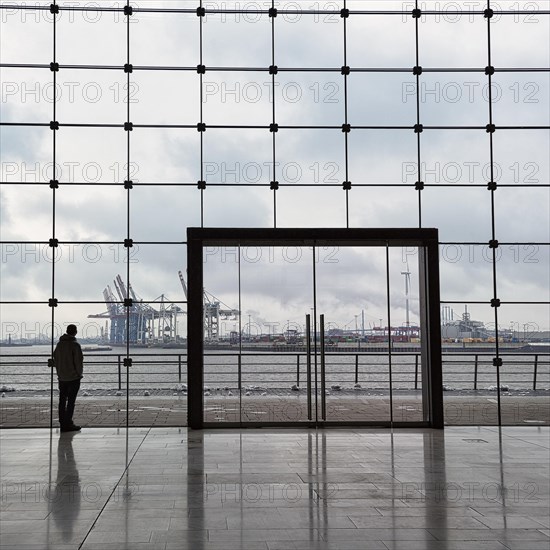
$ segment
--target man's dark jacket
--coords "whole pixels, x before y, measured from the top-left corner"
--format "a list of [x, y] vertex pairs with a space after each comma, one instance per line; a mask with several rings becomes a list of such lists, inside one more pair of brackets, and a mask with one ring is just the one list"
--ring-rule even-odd
[[83, 355], [80, 344], [76, 341], [76, 337], [64, 333], [61, 337], [54, 351], [54, 362], [57, 372], [58, 379], [65, 382], [77, 380], [83, 378]]

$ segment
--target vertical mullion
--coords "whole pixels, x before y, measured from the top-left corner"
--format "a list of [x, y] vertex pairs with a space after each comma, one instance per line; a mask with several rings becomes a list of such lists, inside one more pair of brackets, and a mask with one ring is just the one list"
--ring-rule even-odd
[[[200, 137], [200, 194], [201, 192], [200, 200], [200, 227], [204, 227], [204, 186], [203, 182], [205, 181], [204, 176], [204, 133], [199, 131]], [[204, 96], [203, 79], [203, 74], [200, 70], [199, 79], [199, 99], [200, 103], [199, 108], [200, 119], [199, 121], [202, 126], [203, 122], [203, 100]], [[203, 16], [199, 16], [199, 65], [203, 67]], [[200, 0], [199, 10], [203, 10], [203, 0]]]
[[[130, 298], [130, 242], [131, 237], [130, 216], [130, 195], [131, 191], [130, 178], [130, 132], [128, 128], [127, 134], [126, 163], [127, 161], [126, 180], [128, 182], [127, 189], [126, 220], [127, 224], [126, 245], [126, 284], [125, 301]], [[130, 322], [131, 316], [130, 311], [131, 307], [126, 307], [126, 399], [126, 426], [128, 435], [129, 419], [130, 381], [129, 376], [130, 360]], [[126, 15], [126, 63], [130, 66], [130, 15]], [[127, 103], [126, 114], [126, 120], [130, 124], [130, 72], [128, 69], [127, 74], [127, 88], [126, 99]], [[127, 0], [127, 5], [129, 9], [129, 0]], [[137, 335], [137, 326], [136, 328], [136, 337]]]
[[[277, 185], [275, 182], [277, 181], [276, 172], [276, 132], [272, 132], [272, 161], [273, 165], [272, 169], [273, 177], [273, 212], [274, 228], [277, 228]], [[276, 125], [276, 108], [275, 91], [276, 87], [275, 76], [275, 71], [272, 71], [272, 77], [271, 81], [272, 89], [271, 93], [272, 103], [272, 123]], [[271, 64], [273, 68], [275, 64], [275, 17], [271, 17]], [[272, 0], [272, 9], [275, 9], [275, 0]]]
[[[345, 181], [349, 183], [349, 132], [344, 132], [345, 146]], [[348, 75], [346, 70], [344, 73], [344, 112], [345, 124], [348, 125]], [[347, 68], [347, 17], [343, 17], [343, 54], [344, 60], [343, 65]], [[349, 228], [349, 190], [346, 185], [345, 191], [346, 211], [346, 228]], [[344, 0], [343, 10], [347, 10], [347, 0]]]
[[[495, 333], [495, 347], [497, 394], [497, 409], [498, 426], [501, 426], [501, 391], [500, 378], [498, 329], [497, 282], [497, 251], [496, 246], [492, 246], [492, 268], [494, 311]], [[496, 243], [495, 204], [495, 194], [496, 190], [493, 184], [494, 180], [494, 163], [493, 130], [489, 132], [490, 175], [491, 181], [490, 193], [491, 195], [491, 242]], [[492, 128], [493, 120], [493, 115], [492, 104], [493, 100], [492, 91], [492, 70], [487, 71], [488, 81], [488, 96], [489, 124]], [[487, 20], [487, 60], [489, 70], [492, 67], [491, 42], [491, 18], [488, 13]], [[487, 0], [487, 8], [488, 12], [491, 10], [491, 0]]]
[[[52, 143], [52, 190], [52, 242], [55, 242], [56, 236], [56, 182], [58, 174], [56, 168], [57, 151], [56, 144], [56, 130], [53, 130]], [[51, 354], [52, 364], [50, 370], [50, 430], [53, 429], [53, 418], [54, 402], [53, 398], [54, 386], [54, 378], [53, 355], [54, 350], [55, 308], [51, 307]], [[53, 70], [53, 90], [54, 88], [52, 113], [54, 123], [57, 119], [57, 75], [55, 70]], [[57, 49], [56, 45], [57, 39], [57, 14], [53, 13], [53, 63], [56, 64]], [[51, 298], [55, 299], [55, 270], [57, 258], [57, 254], [53, 255], [51, 278]], [[56, 6], [56, 0], [54, 0], [52, 5]]]
[[[418, 190], [418, 227], [422, 229], [422, 190], [421, 147], [421, 133], [417, 132], [416, 136], [417, 140], [417, 158]], [[420, 126], [420, 76], [419, 71], [417, 71], [416, 78], [416, 124]], [[418, 16], [415, 20], [415, 66], [420, 68], [419, 57], [419, 19]], [[418, 0], [415, 0], [415, 8], [418, 9]]]

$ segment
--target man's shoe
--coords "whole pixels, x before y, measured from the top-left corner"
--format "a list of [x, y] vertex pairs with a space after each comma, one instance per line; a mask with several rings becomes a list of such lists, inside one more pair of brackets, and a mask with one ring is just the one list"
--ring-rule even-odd
[[80, 431], [82, 427], [74, 425], [63, 427], [60, 430], [60, 432], [67, 432]]

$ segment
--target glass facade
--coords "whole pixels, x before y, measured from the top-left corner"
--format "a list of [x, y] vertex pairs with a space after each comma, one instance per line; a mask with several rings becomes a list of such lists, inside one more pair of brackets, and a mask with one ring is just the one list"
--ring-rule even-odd
[[[187, 356], [187, 227], [268, 228], [438, 228], [440, 241], [441, 320], [445, 421], [454, 424], [549, 424], [550, 220], [550, 11], [546, 2], [341, 0], [327, 1], [229, 1], [181, 0], [85, 3], [61, 1], [1, 2], [0, 113], [1, 383], [3, 425], [55, 425], [55, 375], [47, 362], [67, 323], [77, 324], [85, 355], [85, 376], [78, 403], [88, 425], [185, 424]], [[204, 285], [205, 310], [216, 313], [203, 327], [212, 352], [209, 391], [216, 400], [247, 385], [269, 387], [259, 379], [235, 380], [242, 345], [301, 350], [308, 307], [301, 296], [303, 256], [290, 249], [275, 259], [264, 249], [267, 268], [257, 258], [258, 250], [206, 249], [205, 256], [222, 266]], [[331, 347], [360, 353], [372, 392], [387, 393], [387, 373], [369, 369], [382, 345], [392, 345], [407, 366], [400, 390], [415, 392], [411, 370], [419, 342], [418, 249], [391, 250], [392, 277], [375, 254], [323, 249], [319, 273]], [[263, 370], [294, 373], [294, 362], [282, 355]], [[353, 389], [356, 374], [351, 371], [331, 383]], [[242, 267], [242, 288], [237, 292], [237, 262]], [[168, 409], [168, 417], [150, 411]], [[367, 275], [374, 284], [361, 285]]]

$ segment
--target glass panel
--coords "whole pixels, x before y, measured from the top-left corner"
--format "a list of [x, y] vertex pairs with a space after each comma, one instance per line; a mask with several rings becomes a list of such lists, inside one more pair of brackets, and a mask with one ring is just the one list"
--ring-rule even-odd
[[550, 389], [550, 358], [549, 351], [550, 345], [548, 336], [550, 332], [550, 305], [516, 304], [512, 305], [504, 304], [499, 310], [499, 331], [500, 353], [503, 363], [500, 369], [502, 420], [503, 425], [550, 425], [550, 401], [548, 397]]
[[[491, 178], [489, 148], [490, 144], [488, 134], [483, 130], [429, 130], [422, 133], [421, 142], [422, 166], [422, 180], [427, 184], [447, 184], [474, 183], [481, 184], [489, 182]], [[410, 169], [411, 173], [415, 173]]]
[[186, 244], [141, 244], [132, 246], [130, 258], [131, 283], [138, 297], [146, 302], [154, 301], [160, 303], [164, 302], [166, 308], [172, 303], [178, 303], [184, 299], [178, 272], [184, 268], [183, 264], [186, 253]]
[[[385, 10], [386, 11], [401, 11], [408, 10], [409, 5], [398, 0], [347, 0], [346, 4], [350, 11], [374, 10], [379, 11]], [[359, 15], [353, 15], [349, 15], [355, 19], [360, 18], [365, 16]]]
[[[251, 10], [246, 13], [233, 13], [209, 14], [204, 18], [203, 29], [203, 63], [208, 67], [268, 67], [271, 63], [271, 21], [266, 14], [251, 13], [259, 7], [253, 4], [248, 4]], [[242, 3], [238, 8], [243, 9]]]
[[488, 58], [487, 49], [487, 20], [480, 14], [475, 16], [462, 14], [446, 13], [442, 15], [428, 15], [420, 19], [419, 30], [419, 64], [424, 67], [437, 68], [451, 67], [472, 68], [486, 67]]
[[11, 244], [0, 244], [1, 263], [0, 301], [38, 301], [47, 302], [52, 295], [52, 265], [59, 256], [58, 249], [50, 248], [47, 244], [25, 243]]
[[304, 326], [305, 316], [311, 312], [313, 296], [312, 252], [310, 248], [290, 246], [284, 247], [262, 247], [248, 246], [241, 249], [242, 366], [242, 422], [299, 422], [308, 420], [307, 373], [304, 340], [306, 336]]
[[503, 245], [496, 250], [497, 266], [498, 295], [503, 302], [510, 301], [531, 301], [550, 302], [550, 259], [549, 255], [550, 249], [549, 245]]
[[496, 125], [530, 125], [537, 126], [542, 124], [547, 125], [550, 117], [549, 111], [550, 107], [546, 99], [550, 94], [550, 75], [543, 73], [497, 73], [493, 77], [493, 114]]
[[[127, 178], [127, 133], [121, 128], [83, 128], [61, 127], [57, 134], [57, 161], [62, 169], [62, 179], [58, 177], [60, 184], [70, 182], [93, 184], [94, 183], [123, 183]], [[134, 170], [132, 165], [132, 176]]]
[[[130, 90], [130, 103], [138, 99], [136, 86], [132, 84], [128, 88], [126, 75], [121, 71], [112, 71], [100, 70], [88, 71], [64, 69], [57, 74], [57, 118], [61, 124], [122, 124], [126, 119], [128, 89]], [[50, 100], [53, 104], [53, 95]], [[45, 120], [51, 120], [51, 116]]]
[[[325, 316], [326, 421], [341, 421], [390, 422], [389, 367], [387, 348], [387, 305], [385, 249], [366, 247], [326, 247], [316, 249], [317, 313]], [[321, 376], [321, 365], [319, 356], [316, 364]], [[323, 395], [319, 386], [319, 402]]]
[[[126, 348], [111, 346], [108, 340], [109, 320], [103, 317], [89, 318], [89, 314], [97, 311], [97, 305], [82, 302], [77, 304], [60, 304], [55, 310], [55, 345], [61, 335], [65, 333], [68, 324], [75, 324], [78, 330], [77, 339], [81, 346], [84, 355], [83, 374], [74, 412], [74, 422], [83, 427], [90, 427], [96, 425], [125, 426], [127, 414], [131, 425], [143, 422], [143, 411], [138, 403], [127, 403], [126, 392], [132, 371], [125, 367]], [[57, 415], [54, 411], [54, 428], [57, 423]], [[54, 398], [54, 407], [56, 407], [57, 394]], [[106, 406], [106, 397], [110, 405]]]
[[[276, 20], [275, 25], [276, 40], [275, 47], [275, 64], [280, 67], [321, 68], [340, 68], [343, 64], [344, 54], [343, 43], [343, 28], [342, 19], [338, 13], [326, 14], [308, 12], [294, 15], [289, 14]], [[336, 2], [323, 2], [316, 4], [313, 10], [325, 9], [330, 4], [330, 9], [335, 11]], [[292, 48], [283, 47], [286, 44], [294, 44]], [[323, 36], [323, 40], [319, 40], [319, 36]], [[307, 11], [312, 10], [308, 5]]]
[[[346, 210], [345, 193], [341, 187], [297, 187], [287, 186], [280, 188], [277, 192], [277, 227], [346, 227]], [[307, 204], [307, 211], [303, 208]]]
[[272, 173], [273, 160], [272, 155], [273, 137], [267, 128], [263, 130], [253, 129], [215, 129], [207, 130], [204, 139], [204, 161], [203, 166], [204, 178], [207, 183], [218, 183], [229, 184], [233, 183], [268, 184]]
[[200, 226], [200, 204], [201, 192], [194, 186], [141, 186], [137, 185], [131, 192], [130, 217], [132, 238], [137, 242], [150, 241], [186, 241], [186, 228]]
[[[394, 15], [390, 16], [380, 15], [351, 15], [349, 19], [347, 41], [348, 65], [353, 68], [370, 67], [410, 67], [412, 73], [412, 68], [415, 64], [415, 27], [413, 18], [403, 15]], [[349, 10], [392, 10], [400, 11], [404, 10], [403, 5], [393, 2], [379, 2], [377, 7], [370, 3], [366, 6], [364, 1], [347, 2]], [[391, 32], [387, 32], [389, 28], [395, 29]]]
[[422, 388], [423, 382], [423, 362], [427, 359], [422, 356], [421, 343], [422, 330], [427, 330], [427, 326], [421, 328], [421, 318], [419, 290], [421, 286], [419, 268], [420, 256], [418, 247], [407, 247], [406, 249], [398, 248], [389, 248], [389, 262], [391, 333], [392, 350], [391, 356], [393, 422], [419, 422], [424, 421]]
[[[50, 393], [52, 372], [48, 366], [48, 360], [51, 356], [53, 332], [55, 344], [60, 333], [56, 325], [52, 323], [52, 309], [45, 305], [0, 304], [0, 313], [2, 320], [0, 324], [0, 340], [2, 347], [0, 358], [0, 374], [2, 389], [2, 416], [0, 420], [0, 427], [20, 427], [49, 426], [50, 418]], [[57, 380], [54, 372], [54, 389], [57, 385]], [[54, 412], [54, 419], [58, 414]]]
[[[433, 186], [422, 190], [422, 226], [438, 228], [440, 242], [488, 242], [491, 238], [491, 194], [486, 188], [473, 188], [469, 187], [455, 188]], [[451, 246], [446, 250], [447, 258], [451, 262], [455, 257], [460, 258], [470, 257], [466, 244], [459, 250]]]
[[[27, 185], [5, 184], [0, 186], [1, 207], [0, 224], [0, 233], [2, 240], [7, 241], [44, 241], [51, 236], [52, 230], [53, 192], [48, 185]], [[16, 165], [13, 169], [19, 169]], [[46, 205], [51, 205], [48, 209]]]
[[[44, 10], [22, 9], [2, 9], [0, 21], [0, 58], [2, 63], [16, 63], [49, 64], [53, 59], [53, 15]], [[44, 2], [33, 2], [34, 6], [51, 4]], [[20, 44], [26, 44], [23, 49]]]
[[[489, 118], [489, 92], [487, 76], [476, 73], [424, 73], [421, 78], [419, 92], [421, 122], [425, 125], [444, 126], [479, 126], [487, 123]], [[410, 83], [414, 77], [410, 77], [410, 81], [406, 85], [406, 98], [408, 102], [416, 102], [416, 87]]]
[[204, 317], [204, 422], [240, 422], [243, 393], [240, 375], [241, 341], [244, 320], [239, 313], [239, 247], [227, 247], [207, 246], [203, 251]]
[[446, 425], [498, 425], [497, 379], [496, 370], [492, 359], [496, 357], [495, 339], [494, 309], [484, 304], [442, 304], [442, 323], [443, 378], [445, 421]]
[[[134, 124], [175, 125], [196, 125], [198, 121], [198, 110], [200, 106], [200, 82], [197, 73], [182, 71], [135, 71], [131, 76], [130, 93], [130, 104], [131, 118]], [[128, 93], [128, 88], [126, 82], [117, 90], [119, 101], [126, 105]]]
[[[61, 244], [56, 250], [57, 258], [55, 274], [56, 278], [55, 293], [60, 302], [91, 301], [103, 302], [103, 290], [119, 272], [124, 274], [126, 270], [126, 249], [121, 245], [104, 245], [93, 243], [81, 243], [77, 244]], [[88, 313], [92, 314], [106, 307], [102, 304], [92, 306]]]
[[[349, 121], [352, 126], [387, 126], [404, 125], [412, 127], [416, 122], [416, 85], [415, 76], [407, 76], [402, 73], [359, 73], [353, 72], [348, 79], [348, 113]], [[360, 132], [352, 132], [352, 138], [357, 140]], [[378, 133], [379, 137], [383, 137], [383, 133]], [[384, 89], [384, 93], [379, 92]]]
[[[131, 136], [131, 170], [132, 180], [143, 183], [197, 183], [201, 178], [200, 136], [195, 129], [177, 129], [135, 128]], [[121, 166], [121, 176], [123, 182], [126, 176], [126, 164]]]
[[282, 184], [341, 184], [345, 179], [345, 143], [344, 136], [340, 130], [313, 130], [280, 131], [277, 135], [276, 146], [277, 160], [276, 171], [277, 169], [276, 179]]
[[[497, 237], [501, 242], [518, 243], [547, 243], [550, 230], [550, 213], [548, 207], [550, 200], [550, 189], [542, 187], [536, 188], [499, 188], [495, 194], [495, 216]], [[535, 249], [529, 245], [522, 245], [522, 250], [518, 253], [520, 261], [526, 260], [530, 261], [538, 256]], [[530, 219], [530, 223], [525, 222]]]
[[[501, 183], [514, 184], [543, 184], [547, 185], [550, 181], [550, 158], [547, 153], [550, 148], [550, 132], [543, 130], [518, 130], [499, 131], [494, 134], [494, 150], [495, 180]], [[548, 118], [545, 122], [541, 117], [538, 124], [548, 124]]]
[[[123, 67], [127, 58], [127, 27], [126, 18], [121, 11], [105, 11], [85, 10], [64, 12], [57, 25], [57, 61], [63, 65], [106, 65]], [[89, 44], [95, 45], [92, 49]]]
[[[287, 73], [281, 72], [276, 76], [275, 90], [276, 120], [279, 125], [308, 126], [341, 126], [344, 122], [345, 113], [344, 108], [344, 78], [338, 74], [329, 73]], [[271, 84], [266, 77], [264, 87], [267, 94], [271, 89]]]
[[0, 126], [0, 142], [2, 146], [0, 150], [0, 168], [3, 182], [27, 182], [31, 183], [48, 182], [52, 178], [53, 170], [52, 154], [50, 149], [52, 141], [52, 131], [46, 127], [30, 127]]
[[441, 281], [440, 285], [441, 301], [454, 301], [466, 298], [473, 301], [489, 301], [493, 296], [493, 252], [488, 246], [464, 244], [448, 244], [440, 246], [439, 266]]
[[[246, 72], [207, 72], [203, 81], [203, 120], [208, 125], [231, 125], [262, 126], [266, 127], [265, 134], [268, 134], [267, 128], [272, 121], [273, 90], [270, 76], [266, 74]], [[208, 132], [206, 136], [210, 138], [212, 133]], [[227, 131], [222, 134], [228, 136]], [[248, 131], [249, 136], [252, 131]]]
[[417, 153], [417, 138], [412, 130], [359, 130], [352, 130], [349, 136], [349, 173], [352, 183], [414, 183], [418, 180], [417, 175], [418, 170]]
[[240, 227], [269, 227], [273, 225], [273, 192], [266, 188], [228, 186], [208, 186], [203, 195], [204, 217], [203, 222], [205, 226]]
[[[114, 186], [79, 186], [61, 185], [56, 192], [56, 237], [61, 241], [123, 241], [127, 234], [127, 192], [122, 185]], [[90, 175], [93, 169], [95, 174], [99, 174], [100, 166], [95, 166], [88, 171]], [[78, 219], [75, 219], [75, 212], [78, 212]], [[100, 253], [99, 258], [103, 257]]]
[[418, 191], [412, 185], [408, 188], [388, 186], [384, 187], [353, 186], [348, 195], [350, 227], [415, 227], [419, 225]]
[[550, 63], [550, 53], [547, 48], [533, 48], [531, 44], [546, 44], [550, 41], [549, 28], [549, 14], [539, 14], [539, 12], [548, 9], [547, 2], [534, 1], [524, 5], [512, 6], [508, 9], [515, 11], [521, 10], [525, 13], [516, 13], [512, 15], [496, 17], [491, 21], [491, 52], [493, 65], [497, 67], [548, 67]]
[[[152, 13], [142, 13], [137, 13], [131, 17], [130, 34], [130, 41], [131, 63], [138, 66], [189, 67], [195, 67], [200, 63], [199, 40], [200, 21], [196, 14]], [[189, 8], [189, 3], [182, 3], [178, 6], [172, 1], [165, 6], [157, 6], [157, 2], [150, 2], [148, 7], [157, 7], [178, 9]], [[153, 49], [150, 40], [153, 35], [155, 37]]]
[[[52, 117], [55, 92], [52, 73], [43, 69], [22, 69], [18, 68], [2, 67], [0, 74], [0, 80], [2, 115], [2, 122], [49, 122]], [[6, 11], [2, 10], [1, 17]]]

